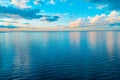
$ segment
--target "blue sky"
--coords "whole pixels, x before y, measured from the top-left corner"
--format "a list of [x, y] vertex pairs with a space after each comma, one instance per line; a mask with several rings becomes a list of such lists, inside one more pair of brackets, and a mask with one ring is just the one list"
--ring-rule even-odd
[[50, 28], [62, 27], [68, 27], [72, 28], [77, 27], [90, 27], [97, 26], [95, 27], [102, 26], [107, 26], [111, 27], [117, 26], [117, 28], [120, 24], [120, 12], [119, 14], [120, 6], [120, 1], [118, 0], [79, 0], [0, 0], [0, 28], [5, 28], [24, 27], [46, 27]]

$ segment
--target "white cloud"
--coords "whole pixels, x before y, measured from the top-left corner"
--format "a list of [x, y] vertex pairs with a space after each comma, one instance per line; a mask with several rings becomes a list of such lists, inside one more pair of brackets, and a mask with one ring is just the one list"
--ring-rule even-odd
[[100, 14], [102, 15], [97, 15], [94, 17], [88, 17], [89, 25], [93, 26], [94, 25], [102, 25], [107, 23], [106, 20], [107, 16], [104, 14]]
[[80, 26], [81, 23], [82, 25], [82, 20], [80, 19], [77, 20], [70, 23], [70, 27], [76, 27]]
[[9, 0], [0, 0], [0, 5], [3, 6], [8, 6], [10, 2]]
[[34, 3], [36, 5], [43, 5], [41, 3], [45, 1], [46, 0], [34, 0], [33, 4]]
[[109, 22], [110, 23], [120, 22], [120, 13], [116, 11], [112, 11], [108, 16], [108, 19], [107, 19]]
[[51, 0], [47, 3], [50, 4], [54, 5], [55, 3], [55, 1], [53, 0]]
[[39, 1], [35, 0], [37, 1], [34, 1], [34, 4], [37, 5], [39, 4]]
[[11, 0], [11, 4], [15, 5], [16, 7], [23, 8], [30, 8], [32, 6], [28, 6], [27, 3], [30, 1], [28, 0]]
[[116, 11], [112, 11], [109, 15], [104, 14], [93, 16], [95, 17], [81, 18], [80, 18], [74, 21], [70, 22], [70, 27], [79, 27], [92, 26], [100, 26], [113, 24], [118, 23], [120, 23], [120, 13]]
[[108, 6], [109, 5], [96, 5], [96, 9], [102, 9]]

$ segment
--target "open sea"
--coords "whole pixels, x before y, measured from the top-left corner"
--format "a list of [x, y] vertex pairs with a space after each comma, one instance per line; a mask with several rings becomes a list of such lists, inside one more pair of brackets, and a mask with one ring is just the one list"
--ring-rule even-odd
[[81, 32], [0, 32], [0, 80], [120, 80], [120, 32], [118, 31], [85, 31]]

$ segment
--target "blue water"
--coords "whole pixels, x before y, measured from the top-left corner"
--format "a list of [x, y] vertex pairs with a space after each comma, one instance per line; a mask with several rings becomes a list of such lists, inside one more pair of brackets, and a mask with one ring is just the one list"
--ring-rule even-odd
[[0, 35], [0, 80], [120, 80], [120, 32], [118, 31], [99, 31], [97, 32], [1, 32]]

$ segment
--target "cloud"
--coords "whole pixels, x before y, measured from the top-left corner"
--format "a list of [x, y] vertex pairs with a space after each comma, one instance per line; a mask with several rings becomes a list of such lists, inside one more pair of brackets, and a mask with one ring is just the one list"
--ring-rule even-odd
[[32, 6], [28, 6], [27, 3], [31, 1], [29, 0], [11, 0], [11, 4], [12, 4], [19, 8], [30, 8]]
[[10, 2], [9, 0], [0, 0], [0, 5], [4, 6], [8, 6]]
[[107, 3], [106, 5], [96, 5], [97, 7], [95, 8], [99, 9], [103, 9], [107, 7], [108, 7]]
[[44, 16], [44, 17], [41, 21], [53, 22], [57, 21], [62, 17], [58, 16]]
[[0, 22], [4, 22], [4, 20], [0, 20]]
[[50, 4], [55, 4], [55, 1], [54, 0], [50, 0]]
[[[11, 27], [9, 28], [13, 27], [12, 28], [14, 27], [10, 25], [15, 24], [20, 24], [18, 22], [14, 21], [1, 20], [0, 21], [0, 25], [1, 27], [0, 28], [5, 28]], [[4, 26], [3, 27], [3, 25], [4, 25]], [[8, 27], [6, 27], [6, 26], [7, 26]]]
[[34, 5], [40, 5], [41, 6], [45, 4], [45, 0], [34, 0], [33, 4], [34, 2]]
[[102, 25], [107, 23], [106, 20], [107, 16], [104, 14], [100, 14], [102, 15], [97, 15], [93, 17], [88, 17], [89, 25], [93, 26], [96, 25]]
[[55, 1], [53, 0], [49, 0], [48, 4], [50, 4], [54, 5], [55, 3]]
[[77, 27], [81, 25], [82, 23], [82, 19], [78, 19], [70, 23], [70, 27]]
[[120, 22], [120, 13], [117, 11], [110, 11], [112, 12], [108, 15], [105, 14], [97, 15], [93, 17], [84, 18], [80, 18], [74, 21], [70, 22], [70, 27], [82, 27], [95, 26], [102, 26], [109, 25], [109, 26], [113, 25], [117, 24], [116, 25], [120, 23], [119, 20]]
[[12, 17], [16, 17], [14, 18], [19, 17], [19, 18], [22, 17], [20, 18], [31, 19], [37, 19], [42, 17], [42, 15], [38, 15], [36, 14], [40, 12], [40, 10], [38, 9], [27, 9], [29, 8], [25, 9], [21, 9], [9, 6], [8, 7], [2, 6], [0, 6], [0, 16], [3, 17], [9, 17], [7, 18]]
[[95, 3], [101, 5], [108, 5], [108, 6], [110, 10], [116, 10], [116, 11], [120, 10], [120, 0], [86, 0], [86, 1]]
[[21, 19], [21, 18], [30, 20], [35, 19], [41, 19], [45, 17], [44, 21], [45, 20], [51, 22], [52, 22], [56, 21], [60, 19], [60, 16], [54, 16], [56, 15], [51, 16], [53, 15], [48, 15], [40, 14], [40, 10], [38, 9], [34, 9], [28, 8], [22, 9], [10, 6], [5, 7], [7, 6], [0, 6], [0, 18], [14, 18]]
[[27, 25], [31, 24], [27, 22], [28, 23], [22, 23], [26, 25]]
[[34, 3], [35, 5], [39, 5], [41, 1], [37, 0], [35, 0]]
[[[31, 25], [29, 20], [29, 22], [26, 20], [22, 19], [16, 20], [11, 19], [13, 18], [7, 19], [9, 18], [4, 18], [6, 19], [0, 20], [0, 22], [1, 28], [11, 28], [12, 27], [13, 29], [13, 25], [15, 27], [27, 27], [32, 26], [32, 23]], [[25, 21], [20, 21], [23, 20]], [[3, 25], [4, 25], [4, 26], [3, 27]], [[7, 26], [8, 27], [6, 27], [6, 26]]]
[[108, 19], [109, 23], [115, 23], [118, 22], [116, 23], [120, 22], [120, 13], [116, 11], [112, 11], [108, 16], [107, 21]]
[[18, 28], [16, 26], [10, 25], [0, 25], [0, 28]]
[[110, 26], [120, 26], [120, 23], [112, 23], [114, 24], [110, 24]]
[[12, 21], [10, 21], [0, 20], [1, 24], [2, 22], [13, 23], [18, 23], [18, 22], [10, 20]]

